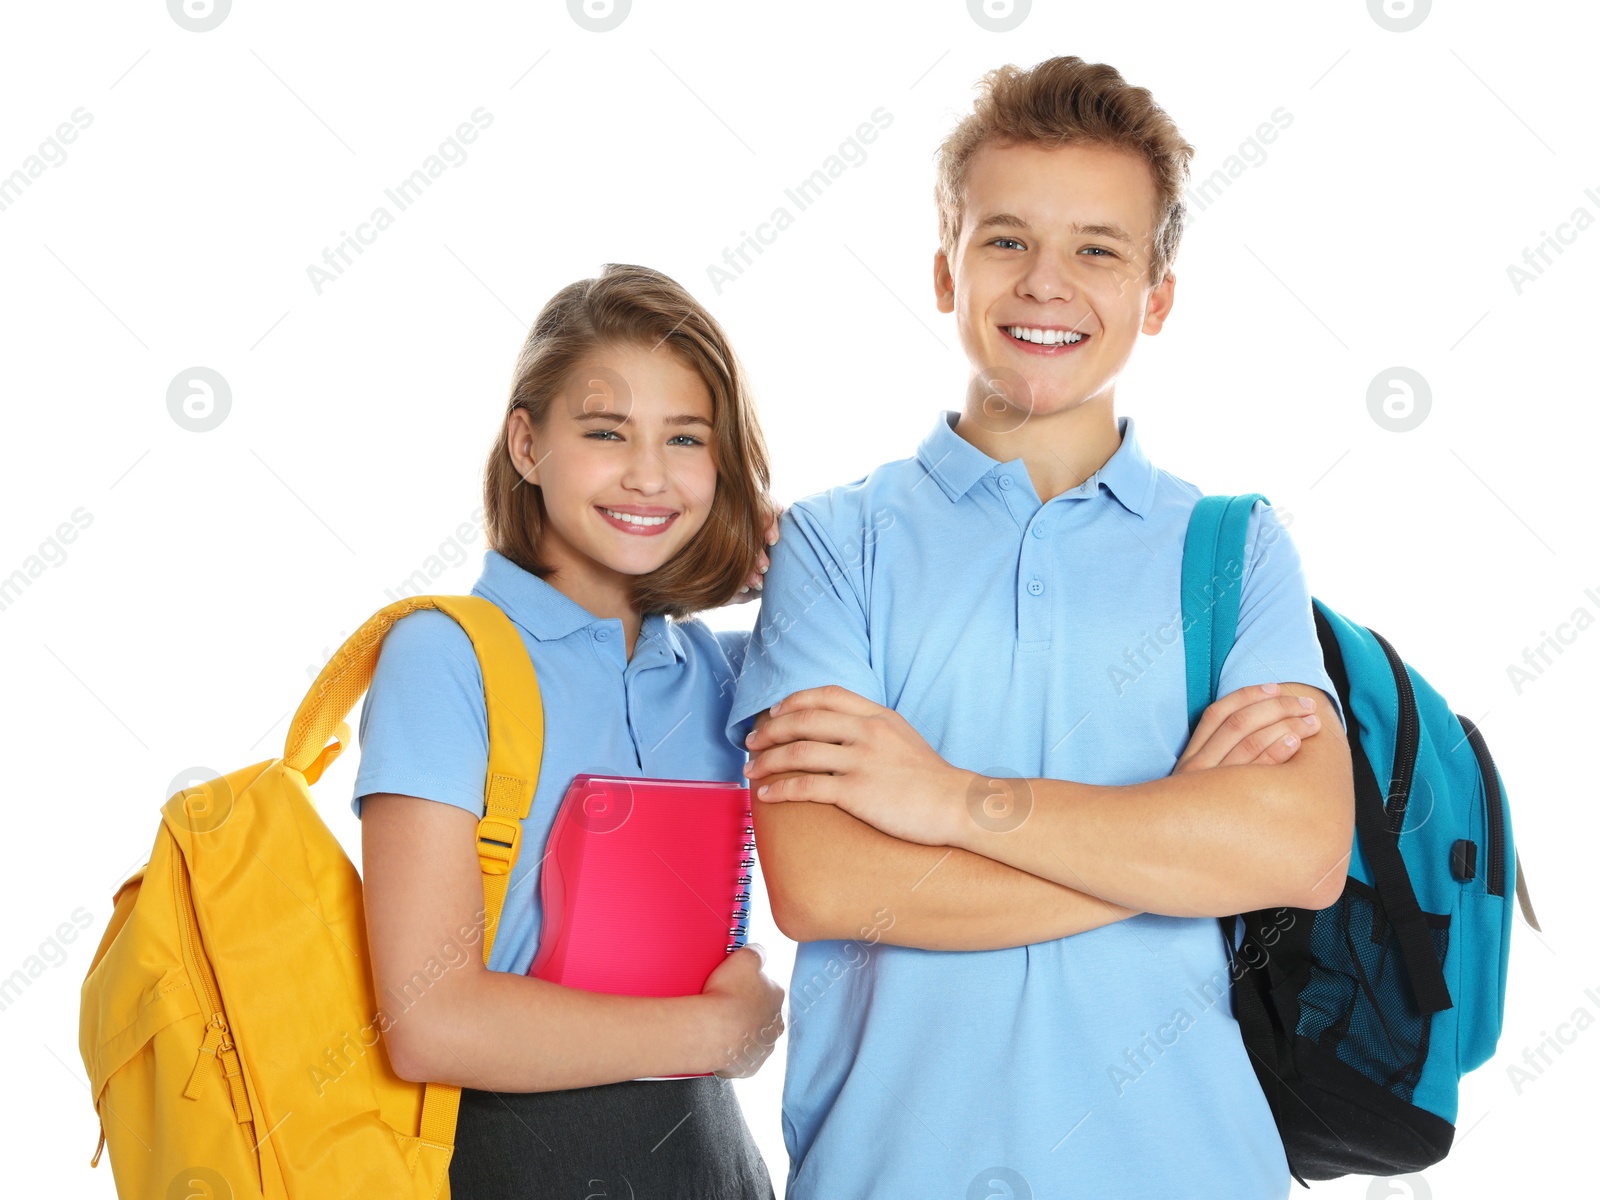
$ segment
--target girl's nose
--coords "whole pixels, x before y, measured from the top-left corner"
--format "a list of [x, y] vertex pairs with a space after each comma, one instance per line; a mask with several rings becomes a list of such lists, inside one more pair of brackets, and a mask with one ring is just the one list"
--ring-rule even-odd
[[669, 476], [665, 462], [657, 448], [639, 443], [630, 458], [623, 481], [625, 486], [647, 493], [659, 492], [669, 483]]

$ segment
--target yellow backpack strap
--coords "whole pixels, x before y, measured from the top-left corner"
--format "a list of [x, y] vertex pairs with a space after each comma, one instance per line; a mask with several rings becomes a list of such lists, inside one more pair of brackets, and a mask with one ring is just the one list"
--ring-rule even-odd
[[[382, 608], [349, 637], [320, 672], [293, 719], [286, 739], [284, 763], [302, 772], [311, 783], [351, 740], [346, 718], [370, 684], [384, 636], [396, 621], [419, 608], [436, 608], [457, 620], [472, 640], [483, 678], [487, 714], [489, 757], [485, 788], [485, 814], [478, 824], [477, 846], [484, 887], [486, 920], [482, 960], [489, 962], [511, 872], [520, 851], [522, 821], [529, 812], [542, 761], [543, 709], [536, 676], [522, 639], [503, 611], [482, 596], [414, 596]], [[427, 1083], [419, 1133], [424, 1141], [452, 1147], [458, 1114], [459, 1086]]]

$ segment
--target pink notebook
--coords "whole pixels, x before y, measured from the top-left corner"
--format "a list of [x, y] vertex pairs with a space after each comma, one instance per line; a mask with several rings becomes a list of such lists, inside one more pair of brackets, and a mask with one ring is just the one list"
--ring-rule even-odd
[[568, 986], [613, 994], [668, 997], [699, 994], [712, 971], [745, 940], [754, 849], [750, 794], [744, 783], [578, 775], [569, 787], [550, 832], [540, 878], [543, 912], [540, 942], [529, 975]]

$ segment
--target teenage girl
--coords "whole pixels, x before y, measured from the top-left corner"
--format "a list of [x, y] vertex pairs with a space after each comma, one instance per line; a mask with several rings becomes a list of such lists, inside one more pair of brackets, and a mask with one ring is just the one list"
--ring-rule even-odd
[[[483, 814], [488, 725], [480, 671], [468, 636], [447, 614], [423, 609], [401, 618], [387, 634], [359, 722], [362, 753], [353, 806], [361, 820], [365, 906], [375, 987], [388, 1000], [404, 997], [382, 1038], [394, 1070], [404, 1078], [462, 1087], [450, 1183], [453, 1200], [592, 1196], [703, 1200], [772, 1200], [774, 1189], [729, 1081], [756, 1071], [782, 1029], [782, 988], [764, 974], [758, 947], [733, 951], [695, 997], [655, 998], [603, 995], [527, 977], [540, 932], [539, 867], [555, 813], [577, 773], [741, 781], [745, 755], [723, 733], [748, 634], [714, 633], [690, 613], [756, 595], [778, 525], [767, 492], [768, 463], [742, 370], [717, 322], [676, 282], [648, 268], [609, 264], [599, 276], [563, 287], [539, 313], [517, 361], [506, 415], [485, 469], [484, 508], [488, 549], [474, 592], [498, 604], [517, 626], [539, 679], [546, 730], [541, 770], [489, 961], [460, 935], [484, 906], [475, 825]], [[417, 970], [432, 958], [450, 967], [421, 990]], [[646, 1081], [643, 1077], [706, 1073], [698, 1078]]]

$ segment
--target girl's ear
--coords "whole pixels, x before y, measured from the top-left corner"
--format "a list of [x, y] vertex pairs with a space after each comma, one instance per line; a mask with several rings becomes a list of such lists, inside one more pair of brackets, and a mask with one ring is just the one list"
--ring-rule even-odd
[[513, 465], [525, 481], [533, 485], [538, 486], [537, 466], [540, 456], [535, 427], [527, 410], [523, 408], [517, 408], [508, 416], [507, 443]]

